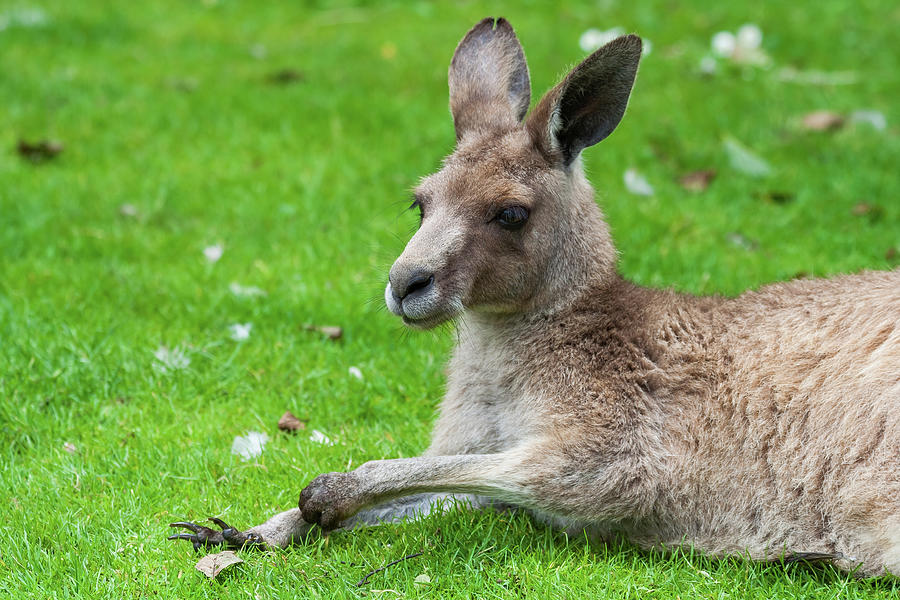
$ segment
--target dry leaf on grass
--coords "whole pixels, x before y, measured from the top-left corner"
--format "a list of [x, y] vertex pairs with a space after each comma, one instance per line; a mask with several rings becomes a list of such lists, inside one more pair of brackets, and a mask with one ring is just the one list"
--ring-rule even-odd
[[711, 182], [716, 176], [716, 171], [712, 169], [707, 169], [690, 172], [684, 175], [679, 179], [680, 185], [686, 190], [694, 192], [701, 192], [706, 190]]
[[226, 569], [233, 565], [245, 562], [232, 551], [224, 551], [220, 553], [207, 555], [200, 559], [196, 565], [195, 568], [210, 578], [214, 578]]
[[29, 142], [23, 139], [20, 139], [17, 146], [17, 150], [20, 156], [34, 163], [42, 163], [54, 158], [62, 152], [64, 147], [61, 142], [53, 140], [42, 140], [35, 142]]
[[863, 216], [869, 213], [872, 208], [869, 204], [863, 202], [855, 205], [851, 210], [852, 214], [856, 216]]
[[341, 339], [343, 335], [343, 331], [341, 327], [335, 326], [327, 326], [305, 325], [304, 328], [308, 331], [316, 331], [335, 341]]
[[802, 118], [802, 124], [803, 128], [809, 131], [826, 131], [839, 129], [844, 125], [846, 120], [844, 116], [834, 112], [825, 110], [810, 112]]
[[280, 430], [291, 432], [303, 430], [306, 428], [306, 424], [289, 411], [287, 411], [279, 420], [277, 425]]
[[884, 215], [884, 210], [881, 206], [867, 203], [868, 202], [860, 202], [853, 207], [851, 211], [854, 216], [867, 217], [872, 222], [880, 220]]

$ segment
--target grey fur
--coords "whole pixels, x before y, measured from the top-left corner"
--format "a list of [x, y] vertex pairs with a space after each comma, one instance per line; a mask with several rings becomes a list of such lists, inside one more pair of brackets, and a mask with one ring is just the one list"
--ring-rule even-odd
[[[601, 536], [621, 534], [640, 546], [677, 547], [686, 543], [713, 556], [737, 555], [765, 561], [794, 556], [829, 560], [862, 576], [900, 572], [900, 270], [773, 284], [733, 299], [693, 296], [637, 287], [618, 276], [612, 238], [579, 163], [567, 156], [610, 132], [624, 112], [640, 46], [631, 36], [611, 42], [548, 93], [522, 124], [500, 90], [508, 90], [510, 68], [498, 68], [495, 82], [472, 76], [454, 79], [453, 71], [487, 73], [482, 63], [517, 53], [499, 52], [490, 36], [503, 35], [502, 49], [513, 49], [511, 29], [487, 28], [484, 20], [464, 40], [454, 59], [451, 82], [457, 124], [466, 123], [454, 153], [415, 190], [426, 209], [422, 225], [392, 268], [385, 296], [390, 310], [414, 327], [426, 329], [452, 318], [458, 322], [458, 341], [448, 365], [447, 387], [428, 451], [422, 457], [369, 462], [348, 473], [327, 473], [316, 478], [301, 493], [300, 506], [250, 531], [276, 547], [308, 531], [310, 521], [330, 530], [417, 514], [431, 508], [431, 497], [414, 494], [469, 494], [480, 507], [487, 498], [521, 507], [562, 528], [586, 528]], [[592, 83], [600, 63], [624, 70], [602, 78], [617, 81], [612, 99], [566, 101], [575, 81], [587, 96], [609, 94], [609, 89]], [[498, 226], [497, 216], [510, 205], [528, 213], [527, 223], [514, 231]], [[412, 294], [393, 295], [392, 284], [405, 291], [425, 274], [432, 278]], [[568, 151], [552, 141], [560, 131], [567, 142]], [[488, 40], [470, 48], [466, 39]]]

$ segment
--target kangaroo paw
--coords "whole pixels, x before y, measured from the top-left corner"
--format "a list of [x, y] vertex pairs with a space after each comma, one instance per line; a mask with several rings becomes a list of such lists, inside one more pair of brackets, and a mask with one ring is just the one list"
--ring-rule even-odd
[[236, 549], [265, 546], [267, 545], [260, 536], [254, 533], [242, 532], [232, 527], [217, 517], [208, 519], [218, 526], [220, 530], [213, 529], [191, 522], [184, 521], [171, 523], [169, 527], [180, 527], [191, 531], [193, 533], [179, 533], [168, 536], [168, 540], [185, 540], [191, 542], [195, 550], [206, 549], [221, 547]]

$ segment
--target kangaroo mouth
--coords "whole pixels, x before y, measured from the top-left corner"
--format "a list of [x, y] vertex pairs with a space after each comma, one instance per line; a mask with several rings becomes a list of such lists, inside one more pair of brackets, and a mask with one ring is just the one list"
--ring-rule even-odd
[[452, 315], [442, 312], [435, 315], [415, 318], [404, 315], [401, 316], [403, 323], [407, 326], [414, 329], [428, 330], [452, 319]]
[[404, 324], [410, 328], [424, 330], [431, 329], [443, 323], [452, 319], [462, 311], [462, 302], [452, 298], [448, 300], [444, 298], [435, 290], [428, 294], [411, 296], [401, 300], [393, 295], [389, 282], [385, 291], [385, 302], [389, 310], [395, 315], [401, 317]]

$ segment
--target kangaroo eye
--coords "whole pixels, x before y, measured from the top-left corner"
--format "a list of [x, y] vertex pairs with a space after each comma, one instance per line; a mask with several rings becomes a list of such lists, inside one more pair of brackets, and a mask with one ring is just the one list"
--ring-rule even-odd
[[500, 226], [508, 230], [516, 230], [522, 227], [529, 217], [529, 212], [527, 208], [520, 206], [512, 206], [504, 209], [498, 213], [495, 219]]
[[420, 198], [415, 198], [410, 206], [408, 207], [410, 210], [417, 209], [419, 213], [420, 221], [420, 225], [424, 218], [424, 208]]

